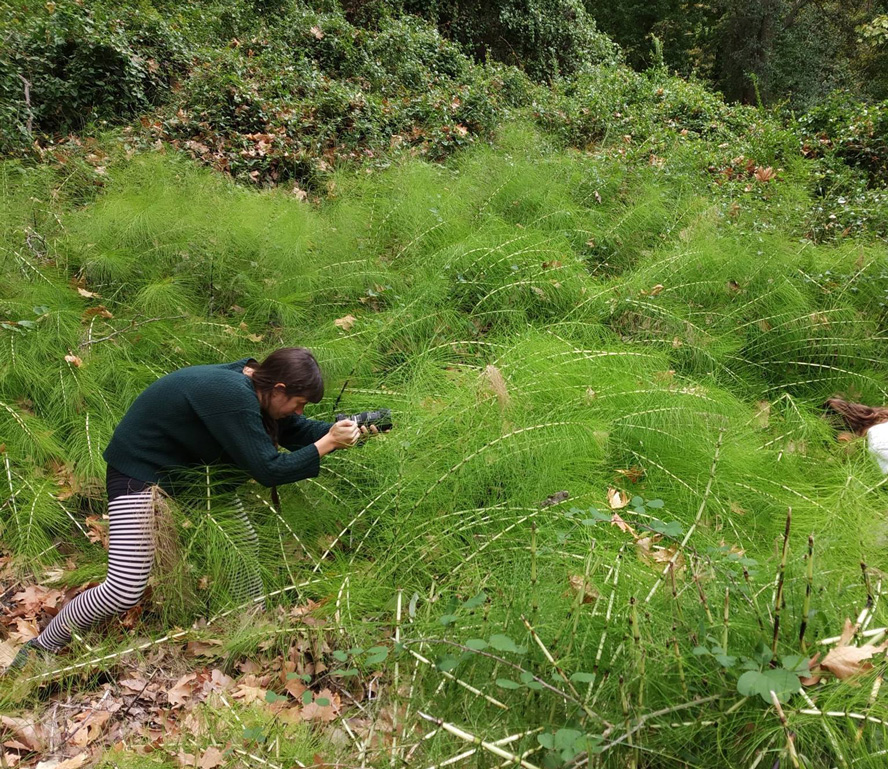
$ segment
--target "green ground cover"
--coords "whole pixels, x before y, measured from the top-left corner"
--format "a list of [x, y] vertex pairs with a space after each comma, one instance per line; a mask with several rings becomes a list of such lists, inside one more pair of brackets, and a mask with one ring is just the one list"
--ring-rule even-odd
[[[346, 412], [388, 404], [398, 427], [360, 449], [330, 456], [318, 478], [284, 490], [279, 516], [258, 485], [244, 491], [262, 538], [261, 568], [272, 596], [267, 614], [243, 624], [226, 603], [226, 578], [239, 557], [227, 540], [230, 511], [208, 478], [197, 502], [174, 511], [183, 558], [172, 586], [161, 584], [130, 634], [116, 625], [76, 642], [68, 657], [3, 690], [3, 711], [35, 718], [59, 697], [116, 685], [121, 669], [194, 671], [208, 663], [180, 653], [187, 641], [211, 643], [220, 670], [273, 674], [258, 702], [209, 699], [189, 712], [175, 711], [150, 757], [118, 746], [96, 760], [106, 766], [175, 765], [218, 745], [224, 765], [436, 765], [468, 750], [481, 767], [522, 759], [526, 766], [883, 766], [886, 713], [879, 666], [801, 687], [815, 653], [822, 660], [849, 617], [868, 632], [885, 624], [881, 566], [886, 549], [883, 479], [858, 443], [838, 444], [819, 407], [834, 392], [885, 402], [884, 330], [888, 281], [884, 244], [859, 238], [818, 245], [800, 236], [798, 212], [811, 210], [809, 172], [786, 149], [793, 142], [749, 134], [723, 149], [680, 136], [655, 154], [618, 139], [592, 151], [571, 150], [527, 121], [439, 165], [408, 157], [375, 174], [344, 168], [329, 177], [329, 197], [314, 205], [281, 190], [250, 191], [169, 151], [114, 156], [103, 171], [103, 192], [87, 205], [72, 205], [57, 170], [6, 163], [0, 169], [3, 294], [0, 303], [0, 426], [5, 493], [1, 515], [9, 585], [48, 581], [73, 587], [101, 577], [105, 559], [85, 516], [103, 512], [101, 451], [128, 403], [154, 378], [181, 366], [253, 356], [289, 343], [311, 347], [326, 369], [329, 396], [309, 414], [329, 419], [337, 393]], [[281, 716], [313, 706], [337, 708], [325, 725]], [[741, 155], [757, 169], [782, 164], [778, 178], [758, 179]], [[132, 643], [160, 639], [173, 627], [174, 637], [129, 654]], [[280, 666], [296, 648], [303, 667]]]

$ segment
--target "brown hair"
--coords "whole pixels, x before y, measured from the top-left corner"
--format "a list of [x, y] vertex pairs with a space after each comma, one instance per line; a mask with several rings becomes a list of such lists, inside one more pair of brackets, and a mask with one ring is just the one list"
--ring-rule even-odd
[[322, 399], [324, 392], [323, 378], [317, 361], [308, 349], [300, 347], [289, 347], [276, 350], [266, 357], [261, 364], [251, 359], [247, 365], [255, 364], [252, 376], [253, 383], [259, 397], [265, 429], [274, 443], [278, 445], [278, 428], [276, 420], [270, 417], [266, 410], [266, 403], [277, 383], [284, 383], [286, 395], [304, 397], [314, 404]]
[[[253, 366], [252, 381], [258, 395], [262, 414], [263, 426], [276, 447], [278, 446], [278, 423], [266, 411], [266, 403], [277, 383], [284, 383], [286, 395], [304, 397], [312, 403], [321, 402], [324, 392], [324, 385], [321, 371], [316, 359], [308, 349], [300, 347], [279, 348], [267, 356], [260, 365], [252, 358], [247, 364]], [[272, 502], [276, 510], [280, 512], [280, 502], [277, 487], [271, 487]]]
[[866, 434], [867, 430], [875, 425], [888, 421], [888, 408], [882, 407], [872, 407], [860, 403], [850, 402], [834, 396], [826, 401], [826, 407], [838, 413], [851, 430], [857, 435], [862, 436]]

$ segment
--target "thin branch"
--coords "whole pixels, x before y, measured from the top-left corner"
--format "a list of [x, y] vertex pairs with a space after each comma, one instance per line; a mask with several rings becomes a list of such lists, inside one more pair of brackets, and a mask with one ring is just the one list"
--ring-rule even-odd
[[153, 318], [138, 322], [133, 322], [128, 326], [118, 330], [104, 337], [91, 340], [86, 340], [80, 343], [79, 347], [85, 347], [89, 345], [109, 340], [120, 334], [133, 330], [138, 327], [151, 323], [160, 321], [181, 319], [187, 317], [184, 315]]

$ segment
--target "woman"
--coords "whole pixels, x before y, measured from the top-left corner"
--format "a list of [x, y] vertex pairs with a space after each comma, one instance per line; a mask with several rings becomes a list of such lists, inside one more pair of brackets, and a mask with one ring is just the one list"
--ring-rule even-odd
[[[173, 495], [184, 488], [189, 469], [209, 465], [223, 467], [226, 487], [232, 490], [249, 476], [270, 488], [319, 475], [320, 458], [334, 450], [354, 446], [365, 429], [348, 420], [330, 423], [303, 418], [304, 405], [321, 401], [325, 387], [317, 361], [307, 349], [295, 347], [276, 350], [260, 364], [249, 358], [226, 364], [194, 366], [175, 371], [155, 381], [138, 396], [117, 427], [104, 454], [107, 466], [108, 515], [109, 519], [108, 570], [106, 581], [72, 599], [38, 636], [21, 649], [9, 669], [21, 669], [34, 649], [57, 653], [71, 641], [73, 631], [83, 631], [96, 622], [136, 606], [146, 588], [155, 553], [154, 528], [154, 496], [158, 487]], [[241, 572], [240, 597], [257, 598], [262, 596], [261, 576], [248, 566]], [[238, 544], [255, 549], [257, 537], [238, 499], [236, 513], [243, 532]]]
[[853, 433], [858, 436], [866, 436], [869, 451], [874, 456], [883, 472], [888, 474], [888, 407], [872, 407], [859, 403], [849, 402], [839, 398], [832, 398], [826, 401], [826, 406], [839, 414]]

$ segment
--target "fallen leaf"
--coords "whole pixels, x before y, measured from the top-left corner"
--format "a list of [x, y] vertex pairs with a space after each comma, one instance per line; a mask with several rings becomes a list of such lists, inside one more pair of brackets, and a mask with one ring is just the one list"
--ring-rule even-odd
[[658, 296], [662, 292], [664, 288], [664, 284], [655, 284], [650, 291], [650, 296]]
[[168, 701], [173, 707], [182, 706], [190, 699], [193, 693], [194, 686], [193, 682], [197, 677], [195, 673], [191, 673], [182, 676], [167, 692]]
[[261, 687], [244, 684], [240, 684], [233, 694], [233, 698], [241, 700], [245, 704], [250, 704], [254, 702], [264, 702], [267, 694], [267, 690]]
[[627, 469], [617, 469], [615, 472], [627, 478], [632, 484], [638, 483], [643, 477], [645, 473], [644, 468], [637, 466], [633, 466]]
[[77, 291], [82, 297], [87, 298], [100, 298], [99, 294], [89, 291], [81, 287], [77, 287]]
[[[307, 721], [314, 720], [329, 722], [335, 720], [338, 714], [340, 699], [338, 695], [334, 695], [329, 689], [322, 689], [315, 697], [315, 701], [303, 706], [301, 713], [302, 719]], [[325, 705], [318, 704], [318, 700], [329, 703]]]
[[312, 26], [310, 29], [311, 34], [318, 40], [323, 39], [325, 33], [317, 26]]
[[226, 759], [223, 752], [217, 748], [210, 746], [204, 753], [197, 764], [200, 769], [213, 769], [225, 763]]
[[39, 762], [34, 769], [79, 769], [87, 763], [91, 757], [89, 753], [81, 753], [74, 757], [66, 759], [50, 759]]
[[858, 673], [873, 668], [872, 664], [867, 661], [877, 654], [884, 652], [888, 649], [888, 640], [878, 645], [868, 643], [861, 646], [850, 645], [858, 626], [846, 619], [844, 628], [839, 640], [834, 648], [829, 651], [818, 666], [827, 670], [841, 680], [848, 678]]
[[607, 497], [610, 508], [615, 510], [624, 508], [629, 504], [630, 498], [628, 494], [612, 487], [607, 490]]
[[767, 182], [773, 179], [777, 175], [773, 168], [769, 166], [764, 168], [757, 166], [754, 171], [754, 175], [757, 180], [763, 182]]
[[673, 573], [678, 574], [684, 570], [685, 566], [684, 556], [678, 550], [677, 546], [673, 545], [665, 548], [654, 546], [662, 539], [659, 535], [639, 537], [636, 541], [636, 550], [640, 559], [652, 567], [656, 567], [660, 570], [667, 565]]
[[578, 596], [582, 596], [581, 603], [585, 604], [590, 603], [601, 597], [599, 593], [592, 583], [582, 575], [570, 575], [568, 579], [571, 592]]
[[616, 526], [622, 531], [630, 534], [633, 538], [637, 539], [638, 535], [635, 531], [616, 511], [612, 516], [611, 523]]
[[82, 366], [82, 359], [75, 355], [70, 354], [64, 356], [64, 360], [74, 366], [78, 368]]
[[36, 623], [33, 619], [22, 619], [20, 618], [15, 620], [16, 630], [9, 634], [10, 639], [24, 643], [39, 635], [39, 629]]
[[192, 641], [187, 644], [185, 653], [189, 656], [197, 657], [201, 656], [212, 657], [220, 656], [221, 652], [222, 641], [215, 639], [209, 639], [205, 641]]
[[31, 751], [43, 751], [44, 739], [40, 724], [34, 723], [23, 718], [7, 716], [0, 716], [0, 723], [12, 731], [18, 741], [26, 745]]
[[14, 658], [17, 652], [17, 647], [7, 640], [0, 642], [0, 666], [4, 667], [4, 668], [10, 664]]
[[114, 317], [112, 313], [103, 305], [97, 305], [99, 306], [89, 308], [84, 311], [83, 316], [84, 319], [88, 319], [96, 316], [108, 319], [110, 319]]
[[102, 735], [104, 724], [110, 719], [112, 714], [107, 711], [92, 711], [88, 713], [85, 723], [76, 730], [69, 739], [71, 743], [80, 747], [85, 747], [96, 740]]
[[355, 323], [356, 319], [353, 315], [349, 314], [341, 318], [334, 320], [334, 325], [344, 330], [345, 331], [349, 331]]
[[40, 585], [31, 585], [12, 596], [12, 600], [19, 604], [18, 612], [29, 618], [34, 618], [45, 608], [56, 608], [63, 599], [64, 595], [61, 590], [46, 588]]

